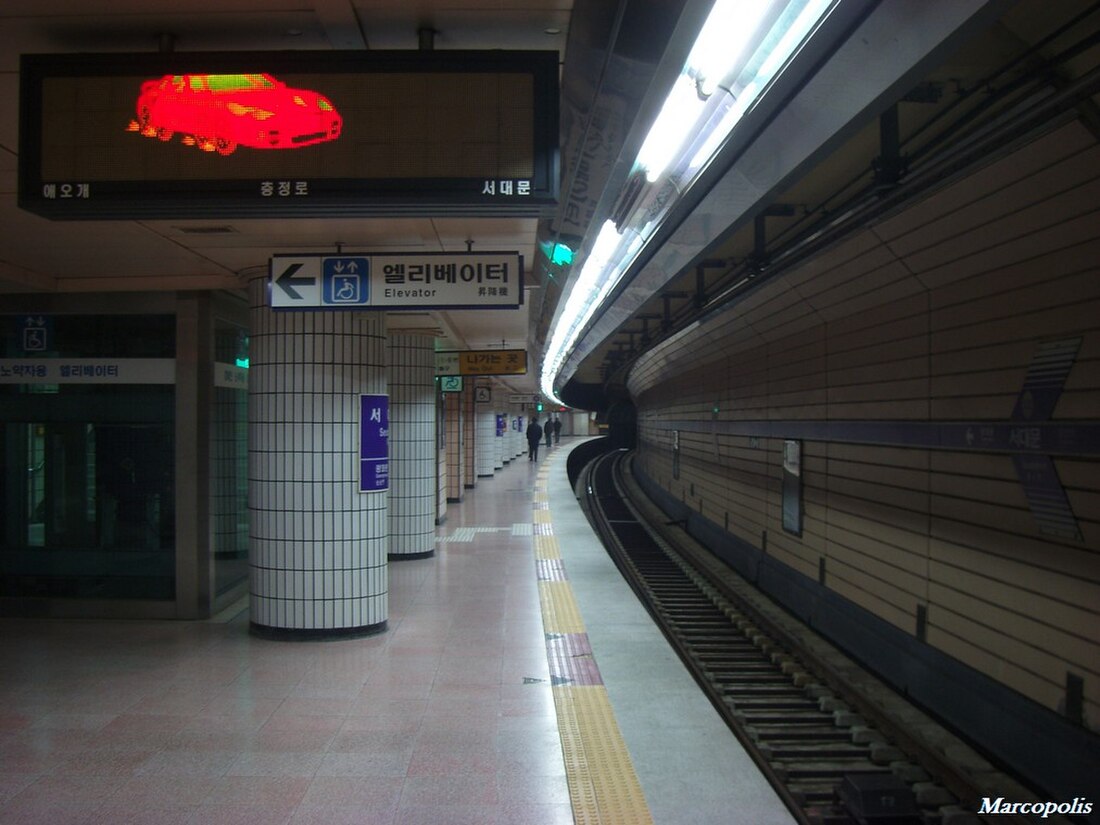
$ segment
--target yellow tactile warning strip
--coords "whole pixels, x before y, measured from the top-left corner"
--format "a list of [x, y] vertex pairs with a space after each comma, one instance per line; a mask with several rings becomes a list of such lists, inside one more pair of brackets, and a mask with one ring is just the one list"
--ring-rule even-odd
[[533, 539], [540, 579], [538, 586], [553, 685], [553, 693], [575, 825], [652, 825], [652, 817], [589, 646], [585, 627], [569, 581], [561, 562], [560, 547], [552, 532], [549, 509], [540, 509], [548, 499], [546, 484], [547, 468], [540, 468], [533, 504], [533, 522], [540, 527]]
[[559, 545], [556, 538], [551, 535], [534, 535], [534, 544], [535, 556], [537, 560], [552, 560], [561, 558]]
[[653, 821], [636, 776], [630, 756], [622, 739], [605, 688], [601, 686], [560, 686], [553, 689], [566, 772], [576, 825], [644, 825]]
[[540, 581], [538, 585], [543, 618], [544, 631], [548, 634], [563, 633], [585, 633], [585, 627], [574, 599], [571, 584], [567, 581]]

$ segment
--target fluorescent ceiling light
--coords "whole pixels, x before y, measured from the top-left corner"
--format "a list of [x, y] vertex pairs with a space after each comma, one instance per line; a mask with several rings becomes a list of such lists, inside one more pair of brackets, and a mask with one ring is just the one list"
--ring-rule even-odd
[[709, 131], [706, 139], [694, 153], [688, 165], [688, 171], [696, 173], [715, 153], [748, 109], [778, 74], [836, 0], [803, 0], [802, 2], [790, 3], [776, 21], [762, 45], [766, 48], [766, 52], [755, 71], [749, 66], [742, 77], [732, 79], [728, 107], [715, 127]]
[[716, 0], [679, 76], [667, 96], [637, 155], [634, 168], [643, 170], [649, 183], [632, 214], [618, 228], [606, 220], [557, 314], [545, 353], [540, 381], [543, 394], [560, 404], [553, 385], [584, 329], [682, 195], [690, 187], [752, 105], [759, 100], [838, 0]]
[[699, 91], [706, 95], [712, 94], [720, 83], [739, 61], [767, 12], [777, 4], [772, 0], [717, 0], [702, 29], [687, 60], [684, 72], [693, 77], [699, 85]]
[[680, 74], [647, 136], [638, 154], [636, 165], [645, 170], [646, 179], [651, 183], [658, 180], [686, 138], [684, 123], [694, 124], [706, 103], [698, 94], [694, 80], [685, 74]]
[[658, 180], [690, 134], [704, 111], [707, 98], [739, 61], [768, 11], [777, 5], [776, 0], [717, 0], [706, 20], [685, 65], [641, 147], [635, 164], [645, 170], [647, 180], [652, 183]]
[[613, 222], [606, 220], [565, 300], [565, 305], [554, 328], [546, 354], [541, 375], [541, 386], [543, 393], [557, 403], [562, 403], [553, 390], [553, 377], [557, 375], [566, 356], [572, 348], [584, 327], [618, 280], [625, 268], [618, 269], [618, 277], [614, 277], [613, 258], [623, 240]]

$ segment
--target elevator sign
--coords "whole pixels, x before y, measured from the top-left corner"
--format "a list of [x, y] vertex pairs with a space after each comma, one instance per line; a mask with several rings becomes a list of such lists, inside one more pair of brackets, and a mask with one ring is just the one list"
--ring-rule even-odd
[[19, 326], [21, 334], [20, 343], [23, 354], [34, 356], [42, 355], [51, 349], [54, 336], [53, 331], [53, 317], [48, 315], [26, 315], [19, 318]]
[[334, 306], [357, 306], [369, 304], [370, 295], [369, 282], [370, 265], [367, 257], [330, 257], [322, 259], [322, 296], [324, 304]]
[[302, 255], [275, 255], [270, 258], [270, 307], [277, 309], [358, 309], [403, 310], [519, 308], [523, 300], [523, 257], [515, 252], [491, 252], [475, 253], [455, 252], [451, 253], [416, 253], [381, 255], [311, 253]]
[[359, 459], [360, 465], [359, 492], [375, 492], [388, 490], [389, 468], [388, 433], [389, 428], [387, 395], [360, 395], [360, 450]]

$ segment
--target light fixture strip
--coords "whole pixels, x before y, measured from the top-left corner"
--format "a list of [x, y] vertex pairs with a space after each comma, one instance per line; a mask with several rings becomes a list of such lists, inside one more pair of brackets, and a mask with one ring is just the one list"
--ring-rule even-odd
[[688, 58], [639, 150], [634, 167], [643, 171], [649, 184], [649, 197], [643, 196], [620, 232], [611, 220], [604, 223], [568, 295], [563, 310], [558, 316], [545, 353], [540, 380], [542, 392], [556, 403], [563, 403], [554, 391], [554, 383], [583, 331], [679, 199], [669, 193], [683, 195], [722, 146], [748, 109], [762, 96], [839, 0], [717, 0], [703, 25]]

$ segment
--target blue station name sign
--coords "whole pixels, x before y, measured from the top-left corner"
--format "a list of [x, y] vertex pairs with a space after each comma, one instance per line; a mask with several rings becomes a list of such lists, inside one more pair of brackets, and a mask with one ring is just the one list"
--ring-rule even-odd
[[523, 257], [517, 252], [456, 253], [413, 253], [380, 255], [320, 253], [272, 256], [270, 260], [270, 306], [275, 309], [376, 309], [380, 310], [479, 309], [516, 309], [523, 303]]
[[389, 396], [384, 394], [362, 394], [360, 398], [360, 461], [359, 492], [379, 492], [389, 490]]

